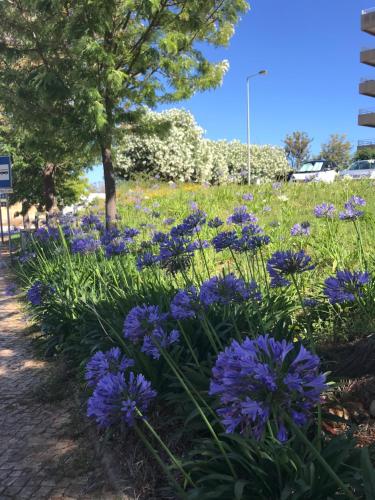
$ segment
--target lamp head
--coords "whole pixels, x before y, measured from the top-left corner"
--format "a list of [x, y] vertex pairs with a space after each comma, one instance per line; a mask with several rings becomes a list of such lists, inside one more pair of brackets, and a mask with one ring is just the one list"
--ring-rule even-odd
[[268, 74], [268, 71], [266, 70], [260, 70], [258, 74], [260, 75], [264, 75], [264, 76]]

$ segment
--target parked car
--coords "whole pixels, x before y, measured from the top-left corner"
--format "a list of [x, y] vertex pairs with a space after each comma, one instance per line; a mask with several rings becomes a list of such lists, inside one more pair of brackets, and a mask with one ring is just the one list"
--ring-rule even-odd
[[299, 169], [291, 175], [290, 180], [292, 182], [298, 182], [321, 181], [330, 183], [334, 181], [338, 174], [338, 166], [332, 161], [320, 159], [308, 161], [301, 165]]
[[368, 178], [375, 179], [375, 159], [369, 160], [359, 160], [350, 165], [351, 166], [347, 169], [340, 171], [340, 177], [348, 176], [353, 179]]

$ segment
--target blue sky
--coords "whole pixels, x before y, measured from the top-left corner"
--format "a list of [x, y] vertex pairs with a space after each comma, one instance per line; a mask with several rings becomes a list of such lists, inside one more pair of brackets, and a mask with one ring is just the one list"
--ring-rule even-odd
[[[372, 139], [372, 129], [357, 126], [357, 109], [375, 106], [371, 98], [358, 95], [358, 84], [361, 77], [375, 76], [375, 68], [359, 64], [360, 47], [375, 46], [375, 38], [360, 31], [360, 10], [375, 6], [375, 0], [371, 3], [358, 0], [252, 0], [250, 11], [243, 17], [228, 48], [224, 49], [207, 49], [206, 54], [212, 60], [229, 59], [230, 67], [221, 88], [199, 94], [188, 100], [168, 107], [182, 107], [191, 111], [210, 139], [237, 139], [246, 142], [246, 76], [264, 68], [270, 72], [267, 76], [254, 78], [251, 83], [252, 143], [282, 145], [285, 135], [295, 130], [304, 130], [314, 139], [312, 153], [318, 153], [322, 142], [326, 141], [331, 133], [346, 133], [354, 147], [359, 139]], [[97, 181], [101, 179], [101, 169], [95, 169], [89, 175], [90, 180]]]

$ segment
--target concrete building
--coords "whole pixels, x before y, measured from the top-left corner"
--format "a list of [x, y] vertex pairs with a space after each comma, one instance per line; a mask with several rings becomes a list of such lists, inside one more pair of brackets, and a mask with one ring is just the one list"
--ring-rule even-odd
[[[375, 7], [368, 9], [362, 11], [361, 20], [361, 30], [370, 35], [375, 36]], [[359, 111], [358, 120], [358, 125], [375, 128], [375, 107], [373, 108], [363, 109]], [[375, 98], [375, 73], [373, 78], [362, 79], [359, 85], [359, 93], [362, 95]], [[374, 67], [375, 67], [375, 42], [374, 44], [374, 48], [365, 48], [361, 50], [360, 59], [361, 63]], [[375, 139], [368, 141], [359, 141], [358, 148], [375, 147]]]

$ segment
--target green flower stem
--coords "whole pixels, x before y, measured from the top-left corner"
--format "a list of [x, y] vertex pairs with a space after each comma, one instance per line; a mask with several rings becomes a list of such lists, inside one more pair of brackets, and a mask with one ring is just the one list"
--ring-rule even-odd
[[[167, 465], [162, 460], [157, 452], [152, 445], [151, 445], [146, 437], [141, 430], [138, 425], [135, 425], [134, 428], [141, 440], [154, 457], [164, 471], [167, 476], [172, 484], [174, 484], [176, 488], [181, 496], [180, 498], [183, 499], [187, 498], [187, 494], [171, 473]], [[185, 471], [182, 472], [185, 478], [187, 475]], [[191, 480], [189, 476], [189, 481], [194, 485]], [[148, 422], [145, 419], [144, 422]], [[168, 456], [170, 454], [167, 452]], [[164, 444], [163, 450], [165, 445]], [[161, 441], [159, 437], [159, 440]], [[180, 469], [181, 465], [179, 468]]]
[[300, 440], [304, 442], [307, 447], [312, 453], [328, 474], [345, 494], [348, 499], [356, 500], [356, 498], [349, 489], [338, 476], [335, 472], [322, 456], [318, 450], [310, 441], [300, 429], [287, 414], [284, 414], [284, 418], [296, 434]]

